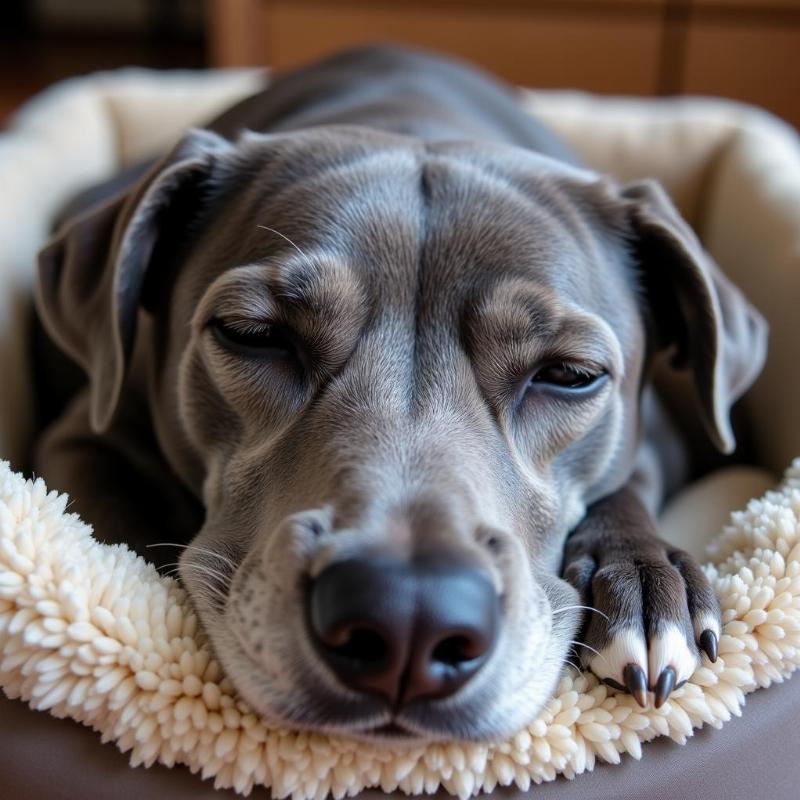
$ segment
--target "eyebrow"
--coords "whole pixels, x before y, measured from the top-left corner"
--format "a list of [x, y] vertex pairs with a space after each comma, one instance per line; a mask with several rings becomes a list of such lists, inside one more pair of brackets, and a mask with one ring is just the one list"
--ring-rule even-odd
[[538, 337], [550, 337], [556, 334], [561, 324], [560, 315], [549, 300], [539, 294], [526, 292], [509, 296], [498, 296], [494, 293], [474, 307], [474, 311], [470, 315], [472, 322], [490, 333], [501, 334], [505, 339], [522, 340]]
[[468, 335], [473, 350], [479, 342], [513, 358], [517, 356], [535, 360], [539, 358], [561, 358], [565, 360], [583, 360], [590, 359], [620, 375], [624, 369], [620, 346], [610, 326], [600, 316], [563, 302], [550, 288], [532, 281], [512, 278], [497, 284], [486, 292], [467, 314]]
[[283, 312], [308, 312], [319, 315], [334, 309], [349, 298], [361, 297], [364, 291], [350, 269], [338, 258], [323, 256], [313, 260], [307, 256], [286, 258], [278, 254], [265, 260], [232, 268], [218, 277], [206, 291], [204, 306], [213, 305], [220, 314], [227, 312], [234, 316], [243, 316], [243, 306], [247, 307], [245, 313], [250, 316], [271, 316]]
[[351, 341], [357, 337], [368, 316], [366, 293], [347, 263], [336, 256], [323, 254], [300, 258], [296, 254], [271, 256], [263, 261], [232, 268], [218, 277], [205, 292], [192, 321], [194, 328], [202, 328], [217, 316], [233, 322], [247, 323], [255, 320], [288, 325], [315, 351], [321, 365], [340, 359]]

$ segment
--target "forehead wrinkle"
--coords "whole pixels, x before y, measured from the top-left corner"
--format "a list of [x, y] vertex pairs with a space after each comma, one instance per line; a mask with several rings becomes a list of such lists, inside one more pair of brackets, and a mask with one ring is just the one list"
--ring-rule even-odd
[[508, 159], [504, 160], [502, 168], [493, 161], [479, 162], [480, 168], [495, 179], [502, 181], [505, 188], [514, 193], [538, 222], [545, 221], [552, 236], [554, 227], [583, 250], [596, 254], [599, 248], [591, 227], [585, 222], [583, 204], [575, 200], [581, 196], [580, 192], [587, 184], [596, 182], [596, 176], [590, 171], [551, 158], [542, 154], [526, 151], [518, 152], [516, 148], [509, 154], [517, 165], [515, 171], [507, 171]]
[[[288, 252], [284, 251], [262, 262], [265, 269], [264, 278], [266, 284], [277, 300], [290, 306], [313, 307], [320, 294], [324, 292], [325, 288], [321, 273], [329, 271], [334, 260], [327, 256], [315, 254], [313, 258], [304, 252]], [[343, 266], [341, 272], [346, 272]], [[349, 278], [343, 274], [342, 278]], [[338, 271], [336, 266], [333, 271]]]
[[306, 177], [264, 197], [260, 187], [257, 201], [252, 203], [250, 211], [282, 234], [292, 237], [303, 247], [315, 245], [333, 247], [353, 265], [361, 261], [371, 269], [391, 269], [394, 261], [413, 258], [416, 247], [416, 228], [419, 216], [416, 179], [418, 171], [419, 146], [410, 141], [403, 146], [382, 146]]
[[263, 267], [257, 264], [252, 264], [230, 269], [218, 276], [205, 291], [193, 315], [193, 323], [195, 327], [206, 323], [214, 316], [218, 315], [228, 319], [268, 319], [276, 314], [276, 304], [272, 295], [264, 290]]
[[443, 272], [430, 278], [438, 284], [459, 281], [461, 266], [468, 265], [473, 272], [501, 266], [506, 271], [512, 271], [521, 260], [527, 265], [533, 259], [551, 260], [558, 253], [558, 244], [552, 241], [552, 227], [548, 223], [550, 214], [503, 176], [484, 171], [475, 166], [442, 161], [427, 165], [431, 175], [431, 221], [430, 234], [426, 242], [426, 260]]
[[598, 315], [575, 307], [561, 300], [552, 289], [529, 279], [510, 278], [499, 282], [488, 291], [484, 299], [475, 305], [475, 310], [468, 318], [468, 332], [473, 351], [477, 342], [487, 343], [490, 358], [496, 365], [507, 362], [521, 361], [520, 368], [528, 368], [536, 358], [552, 357], [578, 361], [595, 360], [599, 366], [609, 367], [615, 375], [622, 376], [624, 367], [620, 344], [610, 325]]
[[230, 319], [272, 319], [282, 317], [295, 321], [332, 323], [339, 319], [343, 322], [352, 320], [364, 306], [364, 293], [359, 280], [344, 261], [333, 256], [311, 252], [307, 254], [288, 253], [287, 257], [271, 256], [268, 260], [231, 269], [216, 279], [208, 289], [198, 308], [196, 317], [208, 319], [214, 313]]
[[474, 306], [475, 312], [469, 313], [471, 326], [477, 326], [491, 336], [500, 335], [505, 339], [514, 341], [554, 335], [563, 313], [562, 303], [554, 291], [534, 280], [515, 277], [507, 277], [498, 281], [482, 292], [482, 296]]
[[280, 263], [269, 279], [268, 284], [285, 318], [310, 345], [317, 348], [319, 357], [328, 356], [338, 361], [342, 358], [350, 340], [354, 339], [363, 328], [369, 314], [366, 292], [362, 283], [346, 260], [329, 254], [300, 258], [292, 258]]
[[598, 314], [570, 309], [551, 345], [563, 360], [584, 361], [588, 358], [594, 359], [598, 365], [609, 369], [612, 375], [621, 380], [625, 373], [625, 364], [619, 339], [609, 323]]
[[316, 253], [312, 250], [307, 253], [286, 252], [273, 255], [263, 261], [230, 270], [217, 281], [213, 289], [219, 284], [219, 292], [226, 294], [254, 295], [258, 293], [265, 294], [265, 288], [273, 302], [286, 307], [318, 313], [328, 310], [349, 295], [360, 298], [363, 292], [360, 281], [344, 260], [327, 253]]
[[529, 251], [545, 258], [561, 253], [568, 244], [575, 249], [593, 252], [596, 248], [595, 238], [572, 197], [574, 184], [583, 185], [592, 177], [591, 173], [571, 168], [538, 154], [510, 151], [498, 163], [495, 148], [486, 154], [481, 147], [464, 146], [460, 143], [438, 143], [445, 148], [431, 149], [427, 166], [436, 180], [432, 185], [434, 203], [444, 200], [448, 209], [470, 219], [472, 224], [458, 231], [458, 238], [446, 236], [452, 229], [450, 214], [443, 214], [442, 232], [448, 244], [454, 244], [470, 254], [484, 242], [490, 242], [493, 249], [504, 251], [514, 258], [516, 248], [527, 247]]

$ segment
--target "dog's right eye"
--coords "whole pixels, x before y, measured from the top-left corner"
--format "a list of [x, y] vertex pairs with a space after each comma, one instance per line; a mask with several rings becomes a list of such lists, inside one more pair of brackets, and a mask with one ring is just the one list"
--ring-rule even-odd
[[289, 334], [282, 328], [269, 323], [253, 322], [240, 322], [232, 323], [216, 318], [209, 323], [209, 327], [218, 342], [227, 349], [246, 356], [256, 358], [282, 358], [293, 357], [297, 351]]

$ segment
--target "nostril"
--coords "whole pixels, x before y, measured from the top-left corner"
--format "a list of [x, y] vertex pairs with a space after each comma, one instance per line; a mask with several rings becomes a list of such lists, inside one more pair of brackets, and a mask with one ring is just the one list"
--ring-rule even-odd
[[431, 654], [432, 661], [452, 666], [457, 666], [478, 657], [483, 654], [485, 648], [480, 648], [475, 641], [465, 636], [449, 636], [437, 644]]
[[330, 652], [342, 658], [365, 665], [372, 665], [382, 663], [387, 656], [389, 649], [385, 640], [378, 631], [363, 627], [354, 627], [349, 629], [337, 638], [336, 642], [323, 642]]
[[360, 692], [379, 694], [391, 703], [396, 703], [413, 615], [414, 594], [404, 591], [403, 566], [391, 561], [364, 558], [337, 562], [327, 567], [309, 584], [307, 599], [307, 623], [312, 644], [326, 664], [345, 686]]

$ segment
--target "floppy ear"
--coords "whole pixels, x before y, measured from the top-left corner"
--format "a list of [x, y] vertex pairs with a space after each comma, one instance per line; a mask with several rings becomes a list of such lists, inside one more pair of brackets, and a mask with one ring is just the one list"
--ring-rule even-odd
[[676, 209], [661, 186], [653, 181], [642, 181], [627, 185], [622, 191], [644, 284], [655, 321], [660, 347], [677, 346], [673, 364], [691, 368], [706, 430], [719, 451], [730, 453], [736, 447], [729, 416], [731, 407], [753, 383], [764, 365], [767, 346], [767, 324], [761, 315], [723, 274]]
[[133, 189], [71, 220], [60, 229], [40, 253], [36, 297], [38, 312], [48, 333], [63, 350], [85, 370], [90, 380], [90, 422], [96, 433], [105, 430], [110, 423], [117, 405], [133, 347], [137, 317], [148, 269], [158, 269], [159, 265], [150, 265], [156, 247], [163, 239], [181, 235], [167, 221], [176, 221], [176, 206], [183, 209], [177, 220], [185, 226], [198, 206], [198, 197], [209, 178], [215, 161], [233, 145], [212, 132], [197, 130], [191, 132]]

